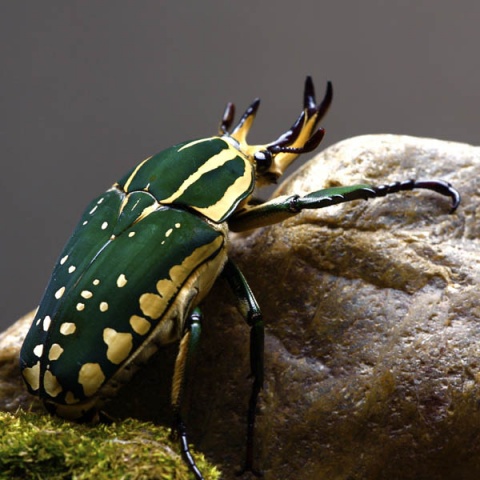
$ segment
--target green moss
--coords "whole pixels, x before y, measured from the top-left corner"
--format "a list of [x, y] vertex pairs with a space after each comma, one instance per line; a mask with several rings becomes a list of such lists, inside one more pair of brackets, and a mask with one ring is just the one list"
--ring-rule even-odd
[[[57, 480], [64, 479], [85, 480], [89, 479], [142, 480], [156, 479], [161, 480], [179, 480], [193, 478], [180, 456], [177, 443], [169, 441], [169, 429], [131, 419], [109, 425], [81, 425], [46, 416], [19, 411], [14, 415], [0, 411], [0, 479], [40, 479]], [[221, 475], [216, 468], [208, 465], [201, 454], [195, 453], [196, 462], [206, 479], [218, 479]]]

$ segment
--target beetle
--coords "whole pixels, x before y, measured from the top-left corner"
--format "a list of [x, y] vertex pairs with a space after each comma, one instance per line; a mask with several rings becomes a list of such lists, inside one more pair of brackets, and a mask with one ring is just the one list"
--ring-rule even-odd
[[415, 189], [431, 190], [451, 199], [451, 213], [460, 205], [460, 195], [450, 184], [441, 180], [405, 181], [378, 186], [364, 184], [324, 189], [305, 195], [282, 196], [263, 202], [254, 197], [254, 189], [275, 182], [299, 155], [314, 150], [323, 138], [324, 130], [316, 127], [330, 106], [333, 95], [332, 83], [328, 82], [323, 100], [317, 105], [312, 78], [306, 77], [302, 111], [292, 126], [275, 141], [262, 145], [248, 145], [247, 137], [260, 103], [258, 98], [251, 104], [231, 132], [235, 109], [232, 103], [227, 104], [217, 136], [184, 142], [150, 157], [134, 167], [108, 190], [89, 204], [59, 258], [21, 350], [20, 361], [22, 374], [29, 392], [40, 397], [49, 411], [67, 419], [84, 420], [91, 418], [160, 346], [179, 340], [179, 348], [173, 375], [171, 399], [174, 421], [173, 431], [179, 438], [183, 457], [197, 479], [203, 478], [189, 450], [187, 432], [184, 422], [186, 375], [191, 370], [201, 333], [202, 317], [199, 305], [221, 273], [226, 278], [238, 302], [238, 308], [250, 329], [250, 362], [252, 386], [247, 415], [246, 458], [242, 471], [260, 475], [253, 465], [255, 412], [263, 381], [264, 325], [260, 309], [242, 273], [227, 256], [228, 232], [248, 230], [280, 222], [307, 209], [317, 209], [358, 199], [367, 199]]

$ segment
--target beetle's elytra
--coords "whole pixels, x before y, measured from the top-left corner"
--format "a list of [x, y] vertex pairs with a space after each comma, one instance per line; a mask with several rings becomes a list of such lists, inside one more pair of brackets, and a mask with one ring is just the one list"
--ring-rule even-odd
[[230, 133], [234, 112], [233, 104], [227, 105], [218, 136], [185, 142], [163, 151], [141, 162], [88, 206], [57, 262], [33, 323], [21, 349], [21, 370], [29, 391], [41, 398], [49, 409], [61, 416], [74, 419], [87, 418], [107, 400], [160, 345], [181, 340], [174, 374], [172, 403], [176, 434], [180, 437], [183, 456], [197, 479], [203, 478], [188, 450], [187, 436], [182, 416], [184, 377], [200, 337], [202, 316], [198, 306], [207, 294], [218, 276], [223, 273], [238, 300], [239, 310], [251, 329], [251, 370], [253, 381], [247, 424], [247, 453], [243, 470], [258, 474], [253, 465], [253, 446], [256, 404], [263, 382], [264, 331], [260, 309], [243, 275], [227, 256], [228, 230], [241, 231], [277, 223], [306, 209], [316, 209], [357, 199], [367, 199], [407, 190], [428, 189], [451, 198], [453, 212], [460, 203], [460, 195], [451, 185], [440, 180], [406, 181], [380, 186], [358, 185], [320, 190], [302, 197], [297, 195], [280, 197], [260, 204], [251, 197], [255, 188], [276, 181], [299, 154], [315, 150], [325, 133], [317, 125], [328, 109], [332, 99], [332, 85], [328, 83], [324, 99], [317, 106], [311, 77], [306, 78], [302, 112], [292, 126], [275, 141], [264, 145], [249, 145], [246, 138], [259, 107], [259, 100], [254, 101]]

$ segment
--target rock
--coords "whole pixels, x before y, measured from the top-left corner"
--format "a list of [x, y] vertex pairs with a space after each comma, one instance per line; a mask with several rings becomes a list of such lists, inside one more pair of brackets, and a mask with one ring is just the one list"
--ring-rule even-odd
[[[265, 381], [257, 421], [257, 464], [265, 471], [265, 479], [430, 479], [477, 479], [480, 475], [479, 345], [480, 337], [480, 301], [477, 290], [480, 273], [478, 182], [480, 175], [480, 149], [464, 144], [403, 136], [381, 135], [353, 138], [328, 148], [289, 178], [275, 193], [306, 193], [326, 187], [359, 183], [381, 184], [411, 178], [440, 178], [451, 182], [464, 197], [457, 212], [449, 216], [449, 200], [429, 191], [404, 193], [370, 201], [359, 201], [315, 211], [306, 211], [284, 223], [231, 238], [231, 254], [249, 281], [263, 312], [266, 326]], [[218, 281], [205, 303], [202, 342], [194, 378], [190, 383], [191, 409], [188, 422], [194, 444], [225, 471], [224, 479], [234, 478], [234, 472], [243, 461], [246, 407], [249, 393], [248, 329], [235, 309], [234, 299], [223, 279]], [[159, 353], [105, 409], [112, 415], [168, 422], [170, 377], [176, 347], [169, 347]], [[19, 343], [8, 351], [13, 359], [18, 353]], [[23, 397], [11, 400], [9, 405], [24, 404]]]
[[33, 310], [21, 318], [9, 328], [0, 334], [0, 411], [14, 412], [19, 408], [30, 411], [43, 411], [42, 405], [26, 391], [19, 369], [19, 354], [21, 346], [31, 324], [36, 310]]

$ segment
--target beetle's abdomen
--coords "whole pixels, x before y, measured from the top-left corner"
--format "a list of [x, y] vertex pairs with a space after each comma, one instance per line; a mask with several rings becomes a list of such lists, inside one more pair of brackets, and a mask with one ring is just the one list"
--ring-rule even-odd
[[[223, 227], [214, 228], [200, 217], [184, 211], [158, 205], [150, 194], [141, 191], [126, 195], [119, 190], [113, 189], [94, 201], [88, 208], [58, 261], [32, 326], [22, 347], [21, 362], [22, 371], [30, 392], [59, 404], [73, 405], [95, 396], [134, 356], [154, 339], [156, 344], [176, 340], [182, 333], [185, 315], [195, 301], [195, 295], [200, 298], [218, 275], [225, 259], [225, 235]], [[186, 287], [193, 292], [190, 296], [185, 293]]]

